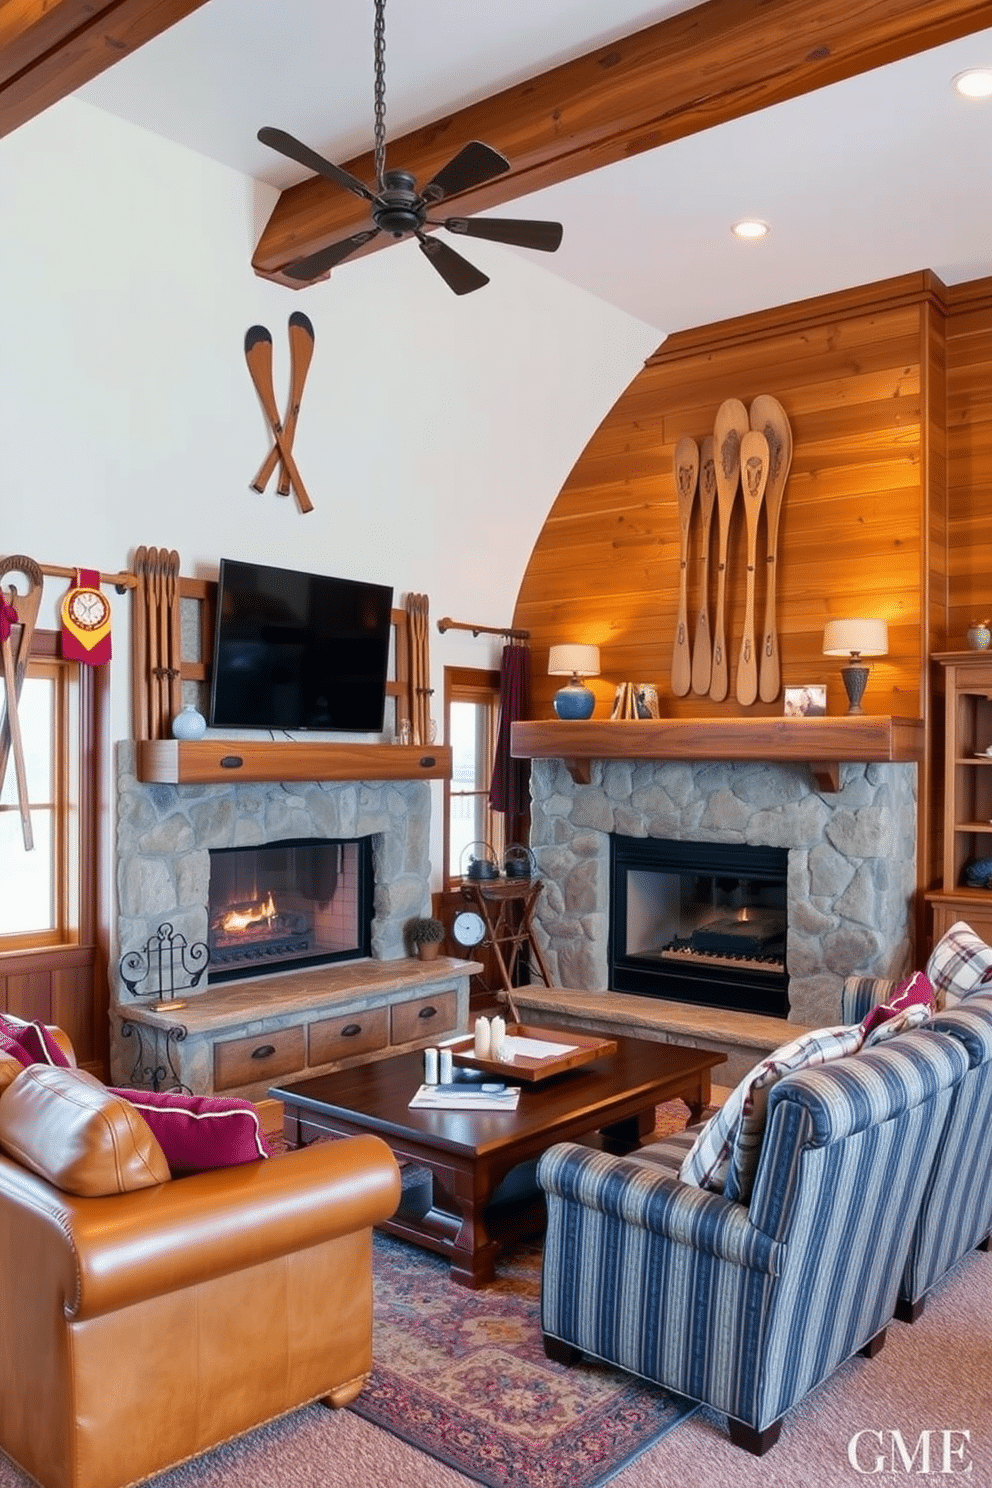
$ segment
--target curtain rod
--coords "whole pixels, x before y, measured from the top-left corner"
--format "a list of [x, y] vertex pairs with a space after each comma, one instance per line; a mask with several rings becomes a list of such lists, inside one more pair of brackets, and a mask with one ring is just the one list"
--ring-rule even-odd
[[[136, 587], [136, 578], [132, 573], [126, 572], [107, 573], [99, 572], [99, 580], [101, 584], [113, 584], [119, 593], [124, 593], [127, 589]], [[69, 567], [43, 564], [37, 565], [43, 575], [51, 577], [63, 577], [75, 580], [77, 570]]]
[[469, 630], [476, 638], [480, 633], [500, 635], [513, 639], [530, 640], [530, 634], [529, 630], [487, 626], [489, 625], [459, 622], [443, 616], [437, 622], [437, 627], [440, 633], [444, 633], [450, 629]]

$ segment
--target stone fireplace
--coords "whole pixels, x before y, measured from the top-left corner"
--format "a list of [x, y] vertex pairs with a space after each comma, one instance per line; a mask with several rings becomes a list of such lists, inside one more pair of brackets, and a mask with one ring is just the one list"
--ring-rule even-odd
[[610, 987], [611, 840], [614, 836], [726, 845], [729, 852], [741, 844], [782, 849], [786, 855], [788, 1018], [807, 1027], [839, 1022], [842, 981], [849, 974], [894, 976], [907, 969], [912, 947], [911, 910], [916, 884], [916, 764], [907, 763], [842, 764], [837, 792], [817, 790], [807, 765], [775, 762], [595, 760], [589, 784], [577, 784], [563, 761], [538, 758], [532, 761], [532, 846], [545, 887], [535, 919], [554, 982], [562, 987], [600, 993]]
[[[118, 744], [117, 890], [118, 894], [116, 965], [121, 954], [141, 949], [166, 922], [191, 944], [210, 941], [211, 855], [224, 856], [232, 849], [257, 849], [274, 844], [286, 851], [317, 843], [339, 844], [335, 864], [343, 873], [343, 888], [358, 894], [358, 866], [350, 890], [347, 854], [367, 851], [372, 870], [370, 922], [357, 949], [383, 962], [407, 956], [403, 927], [410, 917], [430, 913], [429, 854], [430, 788], [426, 781], [243, 783], [191, 785], [147, 784], [136, 779], [134, 744]], [[329, 868], [310, 860], [314, 904], [331, 903]], [[333, 955], [342, 948], [343, 930], [330, 913], [322, 933]], [[302, 911], [307, 895], [295, 890], [288, 908]], [[132, 999], [115, 981], [114, 999], [126, 1004]], [[250, 900], [247, 877], [234, 892]]]

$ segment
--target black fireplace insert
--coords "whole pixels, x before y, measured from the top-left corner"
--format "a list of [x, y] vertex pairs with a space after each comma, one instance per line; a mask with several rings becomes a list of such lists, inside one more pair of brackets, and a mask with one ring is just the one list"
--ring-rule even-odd
[[370, 837], [354, 839], [292, 839], [265, 845], [211, 850], [208, 906], [209, 982], [214, 982], [369, 956], [373, 907], [373, 867]]
[[609, 948], [610, 986], [613, 990], [782, 1017], [788, 1014], [787, 935], [787, 850], [760, 846], [635, 838], [611, 836], [611, 875]]

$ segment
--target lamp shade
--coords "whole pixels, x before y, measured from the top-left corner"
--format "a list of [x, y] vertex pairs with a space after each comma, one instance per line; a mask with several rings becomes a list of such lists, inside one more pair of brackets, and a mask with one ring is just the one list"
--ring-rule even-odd
[[598, 676], [600, 669], [599, 647], [593, 645], [579, 644], [559, 644], [551, 647], [549, 651], [548, 675], [585, 676]]
[[828, 620], [824, 630], [822, 654], [829, 656], [877, 656], [886, 655], [888, 651], [887, 625], [885, 621], [866, 618]]

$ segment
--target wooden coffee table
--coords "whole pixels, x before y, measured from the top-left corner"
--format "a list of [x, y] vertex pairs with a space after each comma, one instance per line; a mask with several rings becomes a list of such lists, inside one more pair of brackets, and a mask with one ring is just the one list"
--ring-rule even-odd
[[512, 1112], [409, 1110], [407, 1104], [423, 1080], [423, 1054], [416, 1051], [271, 1089], [270, 1095], [284, 1103], [284, 1133], [288, 1144], [299, 1147], [320, 1138], [373, 1132], [385, 1140], [400, 1163], [430, 1172], [430, 1191], [422, 1213], [400, 1210], [382, 1229], [450, 1258], [452, 1280], [476, 1289], [493, 1280], [498, 1248], [543, 1225], [543, 1199], [531, 1183], [529, 1195], [512, 1202], [513, 1170], [536, 1159], [557, 1140], [586, 1140], [617, 1154], [630, 1151], [654, 1130], [656, 1104], [680, 1097], [696, 1120], [710, 1100], [710, 1070], [725, 1060], [723, 1054], [646, 1040], [616, 1036], [617, 1052], [537, 1084], [523, 1085], [517, 1109]]

